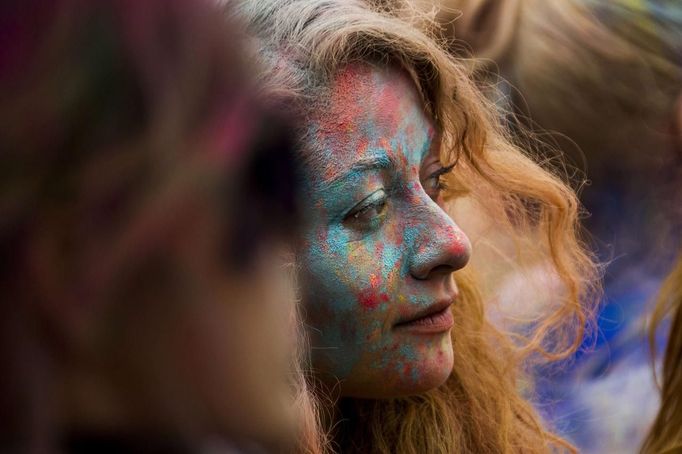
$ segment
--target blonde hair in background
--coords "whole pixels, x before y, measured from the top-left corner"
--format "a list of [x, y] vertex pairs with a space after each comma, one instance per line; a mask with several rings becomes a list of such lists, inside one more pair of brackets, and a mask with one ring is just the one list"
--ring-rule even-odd
[[[504, 65], [502, 75], [516, 87], [523, 98], [520, 103], [545, 128], [555, 129], [577, 141], [586, 153], [617, 151], [625, 144], [631, 149], [634, 143], [644, 147], [655, 139], [649, 136], [666, 134], [667, 123], [682, 85], [682, 3], [672, 0], [608, 0], [441, 0], [436, 2], [441, 31], [450, 37], [451, 50], [460, 55], [467, 55], [466, 48], [476, 57], [476, 68], [487, 70]], [[594, 124], [606, 125], [593, 129]]]
[[[412, 453], [472, 452], [480, 453], [545, 452], [552, 450], [576, 451], [569, 443], [547, 430], [520, 388], [524, 362], [531, 356], [552, 360], [564, 358], [580, 345], [586, 324], [592, 316], [596, 276], [595, 266], [578, 239], [577, 226], [578, 204], [574, 192], [557, 176], [541, 168], [532, 158], [511, 144], [493, 106], [476, 91], [464, 66], [450, 56], [442, 44], [409, 23], [413, 5], [402, 2], [369, 2], [354, 0], [263, 0], [239, 3], [238, 11], [250, 26], [268, 71], [262, 72], [273, 103], [281, 103], [306, 115], [319, 108], [314, 99], [325, 94], [337, 70], [352, 62], [399, 66], [410, 74], [422, 98], [424, 107], [442, 133], [442, 151], [445, 161], [459, 159], [458, 170], [448, 183], [447, 194], [452, 204], [461, 196], [479, 200], [500, 228], [513, 234], [520, 248], [526, 248], [550, 259], [565, 291], [551, 311], [534, 321], [535, 329], [526, 336], [512, 339], [492, 326], [484, 315], [484, 305], [472, 270], [456, 274], [462, 295], [454, 306], [455, 324], [453, 332], [455, 363], [453, 373], [444, 385], [427, 393], [409, 398], [382, 400], [351, 400], [344, 402], [354, 416], [344, 415], [351, 425], [334, 439], [343, 452]], [[307, 142], [307, 132], [304, 126], [298, 131], [305, 157], [315, 153], [314, 144]], [[428, 31], [428, 17], [421, 15], [412, 21]]]
[[433, 17], [440, 29], [440, 33], [447, 37], [449, 48], [460, 57], [474, 56], [475, 60], [470, 61], [476, 66], [487, 66], [493, 63], [498, 64], [508, 54], [509, 49], [515, 38], [520, 14], [520, 8], [523, 0], [412, 0], [417, 9]]
[[618, 1], [601, 2], [590, 0], [524, 0], [520, 5], [517, 35], [508, 55], [512, 62], [508, 77], [519, 90], [531, 116], [545, 128], [555, 129], [576, 141], [587, 155], [590, 166], [612, 165], [614, 155], [626, 165], [646, 166], [653, 161], [639, 153], [623, 153], [623, 150], [646, 150], [660, 148], [661, 140], [669, 135], [675, 102], [682, 88], [682, 3], [669, 1]]
[[656, 341], [656, 330], [666, 318], [670, 316], [670, 324], [668, 341], [663, 362], [663, 371], [661, 389], [661, 407], [641, 450], [642, 454], [654, 454], [678, 452], [682, 449], [682, 254], [675, 267], [662, 286], [656, 307], [653, 314], [649, 333], [651, 347], [655, 364]]

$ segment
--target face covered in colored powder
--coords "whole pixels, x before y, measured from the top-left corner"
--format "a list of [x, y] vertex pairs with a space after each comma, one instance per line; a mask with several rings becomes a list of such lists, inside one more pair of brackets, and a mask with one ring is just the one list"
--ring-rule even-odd
[[414, 85], [409, 77], [397, 68], [379, 68], [356, 64], [344, 68], [335, 78], [328, 98], [310, 122], [311, 147], [304, 170], [306, 188], [301, 207], [307, 220], [299, 253], [306, 318], [311, 332], [313, 366], [323, 381], [333, 384], [339, 379], [341, 395], [347, 396], [377, 398], [415, 394], [439, 386], [447, 379], [453, 367], [453, 349], [450, 334], [453, 321], [450, 305], [456, 302], [457, 290], [452, 273], [466, 264], [470, 253], [470, 242], [441, 207], [441, 176], [453, 168], [440, 162], [438, 133], [423, 109]]

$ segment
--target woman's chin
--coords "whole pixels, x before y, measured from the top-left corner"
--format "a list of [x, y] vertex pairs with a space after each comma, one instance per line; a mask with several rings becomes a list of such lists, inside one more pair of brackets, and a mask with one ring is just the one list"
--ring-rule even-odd
[[451, 344], [424, 353], [424, 356], [413, 361], [401, 363], [398, 368], [367, 368], [374, 373], [368, 374], [361, 380], [348, 379], [340, 383], [340, 389], [342, 397], [350, 397], [376, 399], [382, 399], [411, 396], [424, 393], [443, 385], [451, 375], [454, 361], [452, 348]]
[[392, 397], [397, 397], [406, 396], [424, 393], [431, 390], [439, 387], [445, 383], [452, 373], [453, 365], [453, 353], [451, 348], [437, 350], [433, 355], [414, 365], [413, 368], [400, 376], [400, 382], [396, 383]]

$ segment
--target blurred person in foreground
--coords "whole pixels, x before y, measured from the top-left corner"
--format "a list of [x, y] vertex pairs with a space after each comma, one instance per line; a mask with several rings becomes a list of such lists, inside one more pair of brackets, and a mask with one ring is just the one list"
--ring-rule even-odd
[[318, 451], [312, 408], [293, 360], [296, 320], [285, 263], [278, 255], [295, 229], [294, 174], [287, 129], [258, 102], [239, 48], [241, 42], [212, 2], [193, 0], [100, 1], [64, 0], [5, 2], [0, 9], [0, 243], [3, 315], [0, 319], [0, 452], [195, 452], [210, 448], [244, 452], [263, 448], [286, 449], [300, 442], [302, 452]]
[[[598, 332], [570, 362], [559, 369], [538, 372], [541, 410], [586, 452], [626, 452], [639, 445], [657, 410], [657, 399], [649, 368], [644, 318], [648, 315], [648, 303], [656, 294], [680, 247], [682, 219], [682, 144], [679, 139], [682, 122], [682, 2], [669, 0], [628, 1], [580, 0], [443, 0], [439, 15], [456, 53], [468, 47], [474, 54], [481, 82], [511, 114], [508, 119], [522, 130], [537, 126], [552, 133], [552, 139], [592, 181], [582, 190], [581, 199], [590, 214], [585, 223], [595, 239], [599, 257], [605, 265], [605, 293], [598, 320]], [[553, 294], [541, 297], [502, 298], [505, 312], [518, 316], [552, 300]], [[496, 278], [497, 295], [507, 295], [516, 277]], [[666, 335], [662, 329], [658, 339], [659, 350]]]

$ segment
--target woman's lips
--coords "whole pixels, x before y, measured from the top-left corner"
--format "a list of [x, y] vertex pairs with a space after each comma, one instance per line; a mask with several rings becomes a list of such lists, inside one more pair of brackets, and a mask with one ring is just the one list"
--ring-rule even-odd
[[409, 320], [397, 323], [395, 326], [396, 329], [409, 331], [413, 333], [424, 334], [432, 334], [443, 333], [453, 327], [454, 321], [449, 302], [447, 305], [433, 305], [439, 307], [433, 307], [430, 311], [425, 314]]

